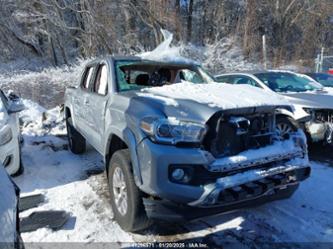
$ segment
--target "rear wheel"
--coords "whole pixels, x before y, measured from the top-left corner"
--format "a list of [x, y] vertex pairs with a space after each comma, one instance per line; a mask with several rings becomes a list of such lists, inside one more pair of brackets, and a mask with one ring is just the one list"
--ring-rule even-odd
[[84, 137], [74, 128], [71, 117], [68, 117], [66, 120], [67, 134], [69, 147], [72, 153], [77, 154], [81, 154], [85, 152], [86, 148], [86, 142]]
[[276, 119], [276, 129], [278, 136], [282, 138], [283, 139], [288, 139], [291, 132], [294, 132], [298, 130], [299, 126], [295, 120], [290, 117], [286, 116], [277, 116]]
[[147, 217], [146, 214], [142, 199], [142, 194], [136, 185], [134, 179], [131, 169], [130, 153], [127, 148], [114, 153], [108, 165], [108, 177], [112, 210], [113, 208], [114, 218], [123, 230], [131, 232], [142, 230], [150, 226], [151, 222]]

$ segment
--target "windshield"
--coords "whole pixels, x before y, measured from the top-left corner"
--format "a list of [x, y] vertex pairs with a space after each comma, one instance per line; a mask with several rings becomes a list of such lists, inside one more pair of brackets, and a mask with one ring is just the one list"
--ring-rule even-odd
[[115, 61], [116, 69], [116, 74], [118, 90], [120, 91], [137, 90], [142, 88], [151, 87], [156, 87], [160, 86], [180, 83], [184, 81], [195, 83], [205, 83], [213, 81], [213, 80], [203, 69], [198, 66], [194, 65], [182, 65], [162, 63], [147, 61]]
[[308, 74], [310, 77], [314, 79], [318, 82], [324, 86], [329, 87], [333, 87], [333, 75], [322, 73], [315, 73], [311, 74]]
[[310, 80], [310, 79], [304, 76], [303, 78], [301, 75], [285, 72], [268, 72], [266, 73], [261, 73], [255, 74], [256, 77], [260, 79], [263, 83], [271, 89], [276, 92], [301, 92], [319, 90], [323, 87], [320, 84]]

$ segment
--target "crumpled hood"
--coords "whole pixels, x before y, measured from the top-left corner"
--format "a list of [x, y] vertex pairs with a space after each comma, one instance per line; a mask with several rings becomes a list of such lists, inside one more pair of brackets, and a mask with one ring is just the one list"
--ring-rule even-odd
[[212, 115], [218, 111], [223, 110], [239, 109], [274, 106], [286, 106], [290, 105], [284, 99], [284, 98], [276, 94], [271, 94], [265, 91], [255, 87], [244, 85], [233, 85], [221, 83], [198, 84], [183, 82], [182, 83], [170, 85], [166, 85], [161, 87], [147, 88], [143, 89], [139, 92], [135, 92], [136, 98], [138, 100], [146, 102], [154, 102], [149, 104], [161, 108], [164, 113], [169, 117], [182, 117], [183, 119], [207, 121]]
[[312, 92], [292, 93], [285, 93], [283, 94], [289, 102], [293, 104], [311, 108], [329, 109], [333, 109], [333, 93], [330, 93], [326, 91], [318, 91], [316, 92]]

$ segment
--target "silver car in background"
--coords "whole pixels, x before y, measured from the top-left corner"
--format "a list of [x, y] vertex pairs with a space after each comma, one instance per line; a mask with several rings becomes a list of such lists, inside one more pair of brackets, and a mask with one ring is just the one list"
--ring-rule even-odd
[[[259, 71], [255, 72], [244, 72], [228, 73], [215, 76], [216, 81], [234, 84], [246, 84], [261, 88], [267, 91], [268, 94], [274, 94], [274, 92], [283, 96], [294, 106], [294, 110], [292, 117], [299, 122], [307, 135], [308, 139], [312, 142], [323, 142], [329, 144], [333, 144], [333, 93], [327, 90], [319, 83], [307, 76], [302, 74], [299, 74], [288, 71]], [[287, 119], [282, 119], [281, 122], [277, 122], [277, 128], [283, 133], [290, 129], [289, 124]]]

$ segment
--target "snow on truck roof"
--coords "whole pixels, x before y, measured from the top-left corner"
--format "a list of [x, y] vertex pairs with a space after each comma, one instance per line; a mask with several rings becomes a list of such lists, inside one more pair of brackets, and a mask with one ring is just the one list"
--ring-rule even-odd
[[151, 51], [142, 52], [134, 56], [127, 56], [117, 55], [107, 56], [103, 58], [94, 60], [87, 65], [97, 63], [102, 60], [114, 60], [112, 61], [123, 60], [136, 61], [144, 63], [149, 63], [159, 65], [163, 64], [164, 65], [190, 66], [196, 66], [200, 65], [200, 63], [191, 59], [184, 57], [181, 52], [181, 47], [177, 46], [171, 46], [173, 38], [173, 34], [166, 30], [162, 29], [161, 28], [161, 32], [164, 38], [164, 39], [156, 48]]
[[100, 58], [90, 61], [87, 65], [95, 64], [99, 62], [104, 60], [111, 61], [135, 61], [139, 63], [143, 63], [161, 65], [166, 65], [185, 66], [197, 66], [201, 64], [193, 61], [187, 60], [172, 60], [166, 59], [156, 60], [147, 58], [143, 58], [136, 56], [122, 56], [118, 55], [120, 56], [108, 56]]

